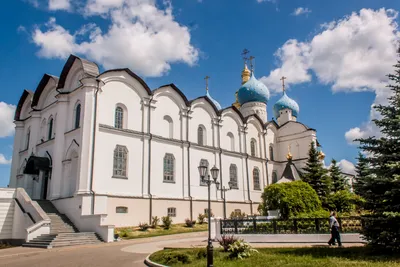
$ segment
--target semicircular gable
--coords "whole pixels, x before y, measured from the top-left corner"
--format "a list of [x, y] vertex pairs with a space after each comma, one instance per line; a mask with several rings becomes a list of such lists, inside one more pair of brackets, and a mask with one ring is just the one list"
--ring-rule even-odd
[[190, 101], [190, 106], [192, 107], [192, 111], [195, 108], [202, 108], [207, 111], [211, 118], [215, 118], [219, 115], [219, 111], [208, 97], [200, 97]]
[[305, 131], [317, 131], [314, 129], [310, 128], [304, 124], [300, 122], [294, 121], [289, 121], [284, 124], [280, 126], [280, 129], [285, 129], [287, 127], [291, 127], [289, 126], [293, 127], [294, 125], [298, 126], [295, 128], [300, 128], [304, 130]]
[[[29, 105], [29, 107], [31, 106], [30, 103], [31, 100], [33, 95], [33, 92], [28, 90], [24, 90], [17, 105], [16, 111], [14, 116], [14, 120], [19, 121], [17, 120], [21, 120], [21, 118], [23, 107], [26, 107], [26, 105]], [[27, 102], [28, 100], [29, 102], [29, 103]], [[24, 117], [23, 119], [25, 119]]]
[[100, 74], [99, 73], [99, 68], [97, 64], [93, 62], [81, 58], [74, 55], [70, 55], [67, 61], [62, 70], [57, 87], [57, 89], [60, 89], [65, 87], [67, 79], [72, 68], [76, 60], [77, 61], [79, 62], [81, 66], [80, 67], [82, 68], [85, 75], [95, 77]]
[[114, 69], [106, 71], [96, 77], [100, 79], [106, 84], [107, 82], [118, 81], [126, 84], [135, 88], [136, 89], [142, 89], [137, 93], [142, 97], [148, 96], [152, 95], [152, 92], [149, 87], [144, 81], [144, 80], [127, 68], [122, 68], [124, 69]]
[[258, 130], [261, 132], [263, 132], [264, 128], [264, 124], [263, 124], [261, 119], [257, 116], [255, 115], [251, 115], [247, 117], [246, 118], [246, 122], [249, 124], [250, 123], [254, 125], [257, 129]]
[[241, 113], [234, 107], [229, 107], [222, 110], [221, 111], [221, 115], [222, 117], [226, 116], [230, 117], [234, 120], [235, 120], [237, 124], [242, 126], [244, 124], [245, 120]]
[[167, 84], [169, 85], [164, 85], [153, 91], [152, 93], [156, 99], [159, 96], [165, 96], [169, 95], [174, 101], [181, 109], [188, 107], [190, 104], [188, 100], [181, 90], [173, 84]]
[[37, 87], [33, 96], [31, 106], [33, 108], [39, 108], [39, 109], [43, 108], [39, 103], [39, 102], [44, 102], [39, 100], [43, 99], [46, 98], [46, 97], [51, 90], [56, 90], [57, 85], [58, 81], [58, 77], [52, 76], [53, 75], [44, 74], [42, 78]]

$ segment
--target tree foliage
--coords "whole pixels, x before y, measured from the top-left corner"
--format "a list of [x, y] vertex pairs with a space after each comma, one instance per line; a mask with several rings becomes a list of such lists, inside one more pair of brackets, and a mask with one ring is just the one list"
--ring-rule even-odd
[[302, 176], [302, 180], [310, 185], [316, 192], [322, 202], [322, 203], [326, 203], [326, 200], [331, 191], [331, 182], [330, 178], [327, 174], [328, 170], [324, 168], [323, 164], [319, 158], [319, 154], [315, 146], [315, 142], [312, 142], [309, 151], [309, 155], [307, 163], [305, 168], [303, 168]]
[[344, 189], [346, 190], [341, 190], [336, 192], [332, 194], [328, 197], [328, 201], [329, 209], [333, 211], [333, 210], [339, 212], [349, 212], [355, 209], [355, 205], [356, 205], [359, 198], [358, 196], [348, 190]]
[[295, 181], [288, 183], [274, 184], [269, 186], [264, 189], [262, 196], [262, 202], [260, 207], [262, 214], [267, 214], [267, 210], [279, 210], [282, 218], [287, 219], [301, 213], [310, 212], [316, 211], [321, 209], [321, 203], [314, 189], [308, 184], [302, 181]]
[[359, 152], [357, 160], [357, 163], [355, 167], [356, 175], [355, 183], [353, 185], [354, 190], [356, 194], [361, 194], [360, 189], [361, 191], [364, 185], [365, 181], [365, 180], [368, 174], [368, 164], [367, 160], [363, 154]]
[[[388, 105], [378, 105], [373, 108], [380, 113], [381, 118], [373, 120], [376, 126], [380, 129], [381, 135], [355, 140], [360, 142], [360, 148], [367, 156], [359, 162], [359, 167], [358, 174], [361, 178], [357, 183], [357, 192], [366, 200], [366, 208], [372, 211], [375, 217], [388, 218], [387, 214], [400, 214], [400, 61], [395, 66], [395, 73], [388, 75], [390, 83], [387, 87], [392, 91], [392, 95], [388, 99]], [[384, 224], [387, 222], [372, 220], [370, 225], [366, 229], [364, 234], [372, 244], [382, 246], [387, 248], [400, 250], [400, 223], [390, 227], [383, 228], [377, 223]], [[394, 245], [393, 240], [397, 241]]]
[[337, 192], [343, 190], [344, 190], [348, 187], [344, 176], [342, 175], [340, 167], [338, 165], [336, 160], [334, 159], [332, 159], [330, 168], [329, 169], [330, 175], [330, 179], [332, 183], [332, 191], [336, 193]]

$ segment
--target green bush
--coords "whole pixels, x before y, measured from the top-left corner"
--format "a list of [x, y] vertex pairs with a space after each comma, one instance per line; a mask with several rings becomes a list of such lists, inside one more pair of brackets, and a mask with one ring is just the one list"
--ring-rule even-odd
[[217, 239], [217, 240], [223, 249], [225, 253], [226, 252], [227, 252], [229, 248], [230, 244], [231, 245], [238, 240], [234, 235], [222, 235], [220, 239]]
[[245, 212], [236, 211], [232, 211], [230, 215], [230, 219], [242, 219], [247, 217], [245, 216], [247, 216]]
[[382, 250], [384, 252], [393, 251], [391, 252], [400, 253], [400, 213], [386, 213], [379, 216], [368, 216], [363, 217], [364, 225], [362, 229], [362, 233], [365, 238], [369, 243], [373, 247], [378, 250]]
[[361, 198], [358, 197], [353, 193], [347, 190], [341, 190], [328, 196], [327, 203], [330, 210], [334, 210], [338, 212], [349, 212], [353, 210], [354, 210], [356, 201], [357, 201]]
[[193, 221], [187, 218], [188, 219], [185, 219], [186, 228], [187, 227], [193, 227], [196, 223], [196, 221]]
[[291, 217], [292, 218], [329, 218], [330, 214], [330, 212], [326, 210], [320, 209], [318, 210], [312, 211], [310, 212], [300, 213], [295, 216]]
[[189, 255], [183, 252], [175, 251], [165, 253], [162, 257], [162, 261], [163, 263], [168, 265], [172, 264], [176, 264], [180, 263], [185, 264], [191, 263], [191, 259]]
[[229, 257], [233, 259], [237, 259], [235, 258], [241, 259], [245, 258], [250, 257], [252, 253], [258, 253], [258, 251], [254, 249], [247, 243], [242, 240], [238, 240], [233, 243], [234, 244], [229, 245], [228, 251], [229, 253]]
[[199, 224], [203, 224], [205, 222], [206, 216], [205, 214], [199, 213], [198, 218], [197, 217]]
[[151, 223], [151, 227], [154, 229], [157, 228], [158, 225], [160, 221], [160, 218], [157, 216], [153, 216], [152, 219]]
[[318, 197], [314, 189], [308, 184], [304, 182], [300, 181], [296, 181], [288, 183], [274, 184], [269, 186], [264, 189], [262, 196], [262, 202], [259, 210], [262, 214], [266, 215], [268, 210], [279, 210], [282, 218], [287, 219], [302, 213], [312, 212], [321, 209], [321, 202]]
[[148, 227], [149, 228], [151, 227], [146, 223], [140, 223], [139, 226], [139, 230], [142, 231], [147, 231]]
[[170, 216], [163, 216], [162, 219], [164, 229], [169, 229], [172, 223], [172, 220]]

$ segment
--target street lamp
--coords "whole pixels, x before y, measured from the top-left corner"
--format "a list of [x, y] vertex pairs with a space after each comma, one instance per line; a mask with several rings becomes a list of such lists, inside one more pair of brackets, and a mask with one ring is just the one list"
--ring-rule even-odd
[[[211, 218], [211, 210], [210, 191], [210, 187], [212, 183], [216, 184], [218, 188], [219, 182], [218, 183], [217, 180], [219, 172], [219, 169], [214, 166], [210, 171], [211, 172], [212, 180], [210, 179], [210, 175], [207, 174], [207, 166], [202, 166], [201, 164], [198, 168], [201, 179], [202, 182], [207, 184], [208, 188], [208, 235], [207, 256], [207, 267], [213, 267], [213, 247], [211, 239], [211, 230], [210, 226]], [[207, 180], [206, 178], [207, 175]]]
[[217, 189], [218, 190], [222, 192], [223, 192], [223, 203], [224, 207], [223, 205], [224, 211], [224, 219], [226, 219], [226, 192], [232, 189], [233, 185], [234, 184], [230, 181], [228, 182], [229, 188], [227, 188], [224, 186], [223, 185], [221, 189], [219, 188], [220, 184], [219, 182], [216, 183]]

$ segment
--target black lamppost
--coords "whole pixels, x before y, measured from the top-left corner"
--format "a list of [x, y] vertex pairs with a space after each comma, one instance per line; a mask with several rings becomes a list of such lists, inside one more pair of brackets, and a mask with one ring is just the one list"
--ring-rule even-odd
[[[207, 172], [208, 167], [206, 166], [199, 166], [198, 168], [202, 182], [206, 183], [208, 187], [208, 235], [207, 256], [207, 267], [213, 267], [213, 247], [211, 239], [211, 230], [210, 226], [211, 220], [211, 210], [210, 191], [210, 187], [212, 183], [217, 184], [218, 186], [219, 182], [218, 183], [217, 180], [219, 172], [219, 169], [214, 166], [210, 171], [211, 173], [212, 179], [211, 181], [210, 176]], [[207, 175], [207, 180], [206, 178]]]
[[226, 192], [232, 189], [233, 185], [231, 181], [228, 182], [229, 188], [227, 188], [224, 186], [223, 185], [221, 189], [219, 189], [220, 183], [218, 182], [216, 183], [217, 189], [218, 190], [223, 192], [223, 196], [224, 212], [224, 219], [226, 219]]

